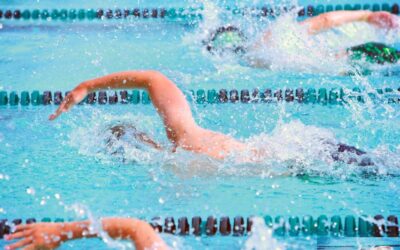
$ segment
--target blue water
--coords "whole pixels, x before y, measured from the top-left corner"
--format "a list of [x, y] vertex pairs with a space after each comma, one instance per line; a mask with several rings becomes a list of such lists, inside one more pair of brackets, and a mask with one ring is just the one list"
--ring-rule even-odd
[[[212, 162], [199, 156], [183, 152], [175, 154], [157, 153], [147, 150], [112, 156], [107, 151], [103, 135], [107, 126], [123, 123], [133, 123], [165, 145], [169, 146], [160, 120], [151, 105], [79, 106], [52, 123], [46, 119], [56, 107], [0, 107], [0, 217], [9, 219], [34, 217], [39, 219], [44, 217], [80, 219], [82, 215], [76, 207], [83, 207], [83, 216], [130, 216], [149, 219], [155, 216], [199, 216], [274, 215], [356, 215], [367, 214], [400, 215], [399, 106], [392, 104], [302, 105], [292, 103], [272, 104], [247, 104], [201, 105], [191, 103], [193, 114], [200, 125], [261, 146], [263, 140], [269, 142], [278, 152], [275, 158], [263, 164], [240, 165], [229, 162]], [[69, 90], [81, 81], [117, 71], [135, 69], [152, 69], [159, 70], [176, 82], [181, 89], [259, 88], [334, 87], [352, 88], [356, 86], [363, 88], [399, 87], [399, 75], [396, 67], [380, 69], [373, 75], [352, 77], [340, 75], [336, 65], [316, 52], [328, 48], [323, 44], [292, 55], [290, 65], [275, 58], [277, 62], [272, 70], [250, 68], [244, 63], [231, 58], [215, 58], [206, 53], [198, 41], [206, 27], [211, 28], [213, 24], [169, 20], [82, 22], [77, 23], [8, 21], [0, 20], [0, 89], [9, 91], [38, 90]], [[320, 149], [315, 143], [321, 136], [356, 146], [369, 152], [378, 162], [377, 166], [367, 170], [344, 164], [328, 164], [320, 159]], [[199, 238], [166, 237], [168, 243], [182, 249], [241, 249], [248, 239], [231, 237]], [[322, 35], [319, 39], [334, 38], [332, 47], [361, 43], [373, 38], [399, 45], [400, 40], [396, 34], [389, 38], [376, 31], [362, 33], [364, 27], [350, 26], [344, 30]], [[70, 1], [62, 7], [185, 6], [194, 2], [130, 1], [101, 1], [82, 4], [78, 1]], [[21, 0], [0, 4], [0, 8], [52, 8], [60, 6], [52, 1], [40, 1], [27, 4]], [[63, 245], [63, 249], [106, 249], [112, 246], [97, 240], [83, 240]], [[277, 239], [291, 249], [314, 249], [317, 241], [304, 239]], [[271, 24], [267, 20], [238, 19], [236, 24], [246, 28], [252, 23], [259, 31]], [[301, 60], [305, 55], [310, 55], [305, 68]], [[287, 20], [278, 20], [278, 25], [284, 25]], [[384, 76], [387, 71], [394, 72], [391, 76]]]

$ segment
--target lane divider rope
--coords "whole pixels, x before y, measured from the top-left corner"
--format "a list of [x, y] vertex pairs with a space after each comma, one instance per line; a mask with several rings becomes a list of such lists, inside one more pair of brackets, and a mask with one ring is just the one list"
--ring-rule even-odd
[[[397, 216], [391, 215], [386, 218], [380, 214], [373, 217], [364, 216], [356, 217], [351, 215], [345, 216], [343, 220], [340, 215], [335, 215], [329, 218], [325, 215], [321, 215], [314, 219], [312, 216], [308, 215], [302, 217], [292, 216], [286, 218], [282, 216], [274, 217], [267, 215], [263, 217], [266, 226], [273, 229], [274, 235], [282, 237], [292, 237], [301, 236], [305, 237], [312, 236], [353, 237], [399, 237], [399, 225]], [[163, 219], [159, 217], [152, 218], [149, 223], [157, 232], [173, 234], [177, 235], [212, 236], [220, 235], [225, 236], [231, 235], [236, 236], [244, 236], [252, 231], [253, 221], [252, 217], [247, 217], [246, 222], [243, 216], [235, 216], [232, 221], [228, 216], [223, 216], [218, 219], [214, 216], [209, 216], [204, 220], [199, 216], [193, 216], [190, 225], [187, 217], [179, 217], [177, 221], [172, 217], [167, 217]], [[0, 240], [5, 234], [9, 234], [13, 224], [14, 226], [23, 223], [23, 219], [17, 219], [10, 221], [4, 219], [0, 221]], [[29, 224], [39, 222], [34, 218], [27, 218], [24, 223]], [[60, 223], [65, 222], [64, 218], [58, 218], [53, 221]], [[46, 217], [41, 220], [41, 222], [51, 222], [50, 218]]]
[[[207, 90], [201, 89], [187, 91], [186, 95], [189, 101], [199, 104], [249, 103], [271, 103], [286, 102], [310, 104], [320, 104], [324, 105], [331, 104], [342, 104], [351, 102], [366, 103], [368, 99], [374, 103], [400, 104], [400, 88], [396, 89], [391, 88], [377, 89], [373, 92], [366, 92], [357, 87], [351, 90], [340, 88], [334, 88], [330, 89], [322, 88], [317, 89], [313, 88], [303, 89], [304, 88], [290, 89], [292, 88], [274, 90], [270, 89], [265, 89], [261, 91], [256, 88], [250, 91], [247, 89], [240, 90], [234, 89], [230, 90], [222, 89], [218, 91], [214, 89]], [[11, 91], [8, 95], [7, 91], [0, 91], [0, 106], [4, 106], [8, 105], [13, 106], [24, 106], [33, 105], [33, 106], [54, 104], [58, 106], [69, 92], [55, 91], [54, 94], [50, 91], [38, 92], [40, 91], [23, 91], [19, 94], [15, 91]], [[151, 102], [149, 95], [146, 91], [134, 90], [132, 91], [124, 90], [118, 91], [99, 91], [88, 94], [80, 104], [121, 104], [150, 104]]]
[[[182, 18], [202, 18], [201, 12], [203, 11], [203, 7], [196, 8], [190, 7], [188, 8], [139, 8], [95, 9], [36, 9], [30, 10], [12, 9], [0, 10], [0, 19], [11, 20], [9, 19], [20, 20], [45, 20], [49, 21], [54, 20], [100, 20], [104, 20], [134, 18], [167, 18], [171, 19]], [[338, 10], [359, 10], [386, 11], [399, 15], [399, 4], [390, 4], [386, 3], [380, 4], [376, 3], [374, 4], [355, 4], [321, 5], [309, 5], [301, 8], [297, 15], [302, 16], [315, 16], [327, 12]], [[233, 7], [226, 7], [225, 9], [235, 15], [245, 15], [247, 14], [266, 17], [279, 15], [281, 13], [296, 8], [293, 6], [279, 9], [265, 6], [259, 7], [249, 7], [245, 8]]]

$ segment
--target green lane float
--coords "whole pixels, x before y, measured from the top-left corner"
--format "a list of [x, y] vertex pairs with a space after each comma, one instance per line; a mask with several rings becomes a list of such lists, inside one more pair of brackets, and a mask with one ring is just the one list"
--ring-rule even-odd
[[21, 106], [26, 106], [30, 104], [30, 95], [28, 91], [22, 91], [21, 94], [21, 98], [20, 102]]
[[355, 218], [352, 216], [346, 216], [345, 218], [345, 222], [344, 235], [347, 237], [355, 237], [356, 235], [356, 225]]
[[329, 224], [328, 217], [326, 215], [322, 215], [318, 217], [317, 222], [317, 235], [322, 236], [327, 236], [329, 233], [329, 228], [330, 222]]
[[[276, 237], [334, 237], [338, 238], [345, 237], [377, 237], [400, 238], [399, 229], [398, 217], [394, 215], [386, 217], [379, 215], [373, 217], [369, 216], [361, 216], [358, 218], [352, 215], [345, 216], [343, 220], [338, 214], [331, 217], [324, 215], [317, 216], [315, 221], [311, 215], [303, 216], [301, 220], [298, 216], [289, 216], [287, 220], [284, 216], [278, 216], [274, 217], [267, 215], [263, 217], [266, 226], [271, 229]], [[253, 216], [247, 217], [246, 224], [243, 216], [235, 216], [232, 221], [228, 216], [219, 217], [209, 216], [204, 220], [199, 216], [194, 216], [190, 221], [187, 217], [183, 216], [177, 220], [173, 217], [166, 217], [163, 219], [160, 217], [155, 217], [148, 222], [157, 232], [183, 236], [193, 235], [196, 236], [243, 236], [251, 233], [253, 224]], [[12, 220], [0, 219], [0, 240], [6, 234], [10, 233], [11, 226], [21, 224], [25, 222], [21, 218]], [[53, 219], [46, 217], [39, 220], [32, 218], [26, 218], [25, 223], [30, 224], [38, 222], [51, 222], [62, 223], [66, 221], [62, 218]]]
[[0, 106], [3, 106], [8, 104], [8, 96], [6, 91], [0, 91]]
[[289, 232], [288, 230], [289, 236], [295, 237], [294, 236], [299, 236], [301, 226], [300, 225], [300, 221], [298, 217], [297, 216], [293, 216], [289, 218]]
[[11, 106], [15, 106], [19, 104], [19, 98], [18, 94], [14, 91], [12, 91], [9, 96], [9, 103]]
[[343, 231], [342, 222], [341, 217], [336, 215], [331, 217], [331, 226], [330, 230], [332, 234], [332, 236], [337, 237], [341, 236]]
[[[48, 21], [53, 20], [68, 20], [72, 21], [79, 20], [104, 20], [136, 18], [144, 18], [142, 19], [155, 18], [182, 19], [187, 18], [191, 19], [202, 18], [201, 12], [204, 10], [204, 7], [190, 7], [186, 8], [127, 8], [123, 9], [117, 8], [115, 10], [111, 9], [54, 9], [50, 11], [46, 9], [40, 10], [36, 9], [32, 10], [22, 10], [18, 9], [12, 10], [0, 10], [0, 19], [15, 20], [21, 19], [24, 20], [44, 20]], [[297, 14], [300, 16], [313, 16], [332, 11], [343, 10], [359, 10], [384, 11], [399, 15], [399, 4], [396, 3], [392, 4], [386, 3], [380, 4], [376, 3], [374, 4], [339, 4], [334, 6], [329, 4], [325, 5], [310, 5], [302, 7]], [[260, 6], [246, 7], [228, 6], [224, 9], [230, 12], [234, 15], [246, 15], [266, 17], [279, 15], [280, 13], [297, 8], [294, 6], [290, 6], [279, 9], [273, 8], [269, 6]]]
[[[303, 88], [291, 89], [292, 88], [274, 90], [270, 89], [261, 90], [257, 88], [252, 90], [244, 89], [239, 91], [236, 89], [229, 90], [223, 89], [218, 90], [212, 89], [207, 90], [201, 89], [187, 91], [188, 100], [200, 105], [211, 104], [238, 103], [250, 103], [254, 104], [287, 102], [288, 103], [332, 105], [346, 104], [351, 102], [363, 104], [369, 100], [374, 103], [400, 104], [400, 89], [387, 88], [381, 89], [377, 89], [373, 92], [366, 92], [358, 87], [351, 89], [334, 88], [330, 89], [324, 88], [317, 89], [311, 88], [304, 90]], [[68, 92], [55, 91], [54, 94], [50, 91], [40, 92], [36, 90], [31, 92], [27, 91], [22, 91], [20, 95], [15, 91], [10, 92], [9, 94], [5, 91], [0, 91], [0, 106], [15, 106], [19, 105], [24, 106], [33, 105], [33, 106], [54, 104], [59, 105]], [[91, 93], [79, 104], [98, 104], [102, 105], [107, 104], [151, 104], [151, 99], [149, 95], [146, 91], [134, 90], [123, 90], [119, 91], [100, 91]]]

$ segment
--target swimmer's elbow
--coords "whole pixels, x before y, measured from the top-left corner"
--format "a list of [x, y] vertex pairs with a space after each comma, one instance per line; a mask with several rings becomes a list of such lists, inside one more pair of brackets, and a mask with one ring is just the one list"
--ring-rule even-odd
[[311, 21], [305, 21], [304, 23], [309, 25], [308, 30], [309, 33], [311, 34], [315, 34], [322, 31], [331, 28], [333, 25], [334, 27], [334, 21], [332, 17], [331, 13], [324, 13], [312, 19], [309, 20]]
[[152, 86], [159, 85], [158, 83], [165, 81], [165, 79], [169, 79], [160, 72], [155, 70], [130, 70], [132, 71], [127, 71], [122, 74], [123, 79], [130, 79], [131, 87], [136, 88], [134, 87], [139, 88], [150, 89]]
[[148, 70], [146, 71], [148, 75], [152, 78], [156, 78], [164, 76], [160, 71], [154, 70]]
[[154, 70], [145, 70], [147, 71], [143, 71], [146, 77], [146, 87], [149, 88], [155, 85], [159, 85], [165, 82], [168, 78], [162, 73], [158, 71]]
[[166, 88], [170, 88], [171, 83], [173, 84], [164, 74], [158, 71], [153, 70], [149, 70], [148, 73], [148, 82], [147, 80], [148, 86], [146, 87], [150, 90], [148, 91], [154, 90], [154, 91], [162, 89], [165, 90]]
[[330, 14], [331, 13], [327, 13], [322, 15], [321, 14], [319, 22], [321, 23], [323, 27], [328, 28], [332, 26], [333, 22], [333, 20]]

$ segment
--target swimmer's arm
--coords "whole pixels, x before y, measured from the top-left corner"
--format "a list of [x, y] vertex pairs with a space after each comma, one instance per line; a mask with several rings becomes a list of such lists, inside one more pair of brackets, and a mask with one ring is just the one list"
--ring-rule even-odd
[[[16, 249], [22, 247], [26, 247], [26, 249], [32, 249], [41, 248], [52, 249], [56, 248], [66, 241], [75, 239], [97, 237], [100, 235], [91, 232], [91, 223], [88, 221], [80, 221], [82, 222], [58, 223], [44, 223], [21, 225], [17, 226], [16, 230], [13, 234], [5, 236], [5, 240], [13, 240], [20, 239], [16, 242], [7, 246], [6, 249]], [[132, 241], [137, 249], [150, 249], [155, 246], [159, 249], [169, 249], [163, 241], [148, 223], [139, 220], [126, 218], [104, 218], [102, 221], [102, 228], [109, 236], [115, 239], [128, 239]]]
[[91, 80], [86, 81], [78, 85], [63, 101], [57, 110], [48, 119], [53, 120], [63, 113], [67, 111], [74, 105], [83, 100], [88, 93], [101, 89], [142, 88], [148, 91], [153, 104], [163, 120], [169, 138], [174, 142], [178, 139], [194, 130], [197, 126], [194, 120], [189, 106], [184, 95], [175, 84], [162, 74], [156, 71], [126, 71], [112, 74]]
[[315, 17], [310, 18], [300, 23], [308, 26], [308, 31], [310, 34], [314, 34], [336, 27], [343, 25], [347, 23], [363, 21], [367, 21], [368, 18], [372, 12], [368, 11], [334, 11], [319, 15]]
[[[367, 11], [333, 11], [335, 12], [330, 12], [319, 15], [315, 17], [308, 18], [308, 19], [299, 23], [302, 25], [306, 25], [308, 28], [308, 34], [314, 34], [348, 23], [358, 21], [367, 21], [368, 16], [373, 12]], [[266, 30], [261, 38], [260, 42], [256, 44], [256, 47], [259, 47], [260, 45], [267, 44], [271, 36], [271, 32], [268, 30]]]
[[[306, 25], [309, 34], [313, 35], [345, 24], [353, 22], [365, 22], [375, 26], [379, 28], [386, 29], [391, 29], [399, 27], [399, 20], [397, 16], [390, 13], [384, 11], [378, 12], [365, 11], [359, 10], [361, 11], [335, 11], [322, 14], [315, 17], [308, 18], [308, 19], [299, 23], [302, 25]], [[270, 39], [271, 35], [270, 31], [268, 30], [264, 32], [264, 33], [259, 42], [254, 45], [256, 48], [261, 46], [267, 44]]]
[[397, 27], [397, 17], [387, 12], [377, 12], [365, 11], [359, 10], [361, 11], [335, 11], [322, 14], [315, 17], [310, 18], [300, 23], [300, 24], [307, 25], [309, 34], [314, 34], [336, 27], [349, 23], [354, 22], [366, 22], [376, 26], [380, 28], [385, 28], [389, 29], [392, 28]]

